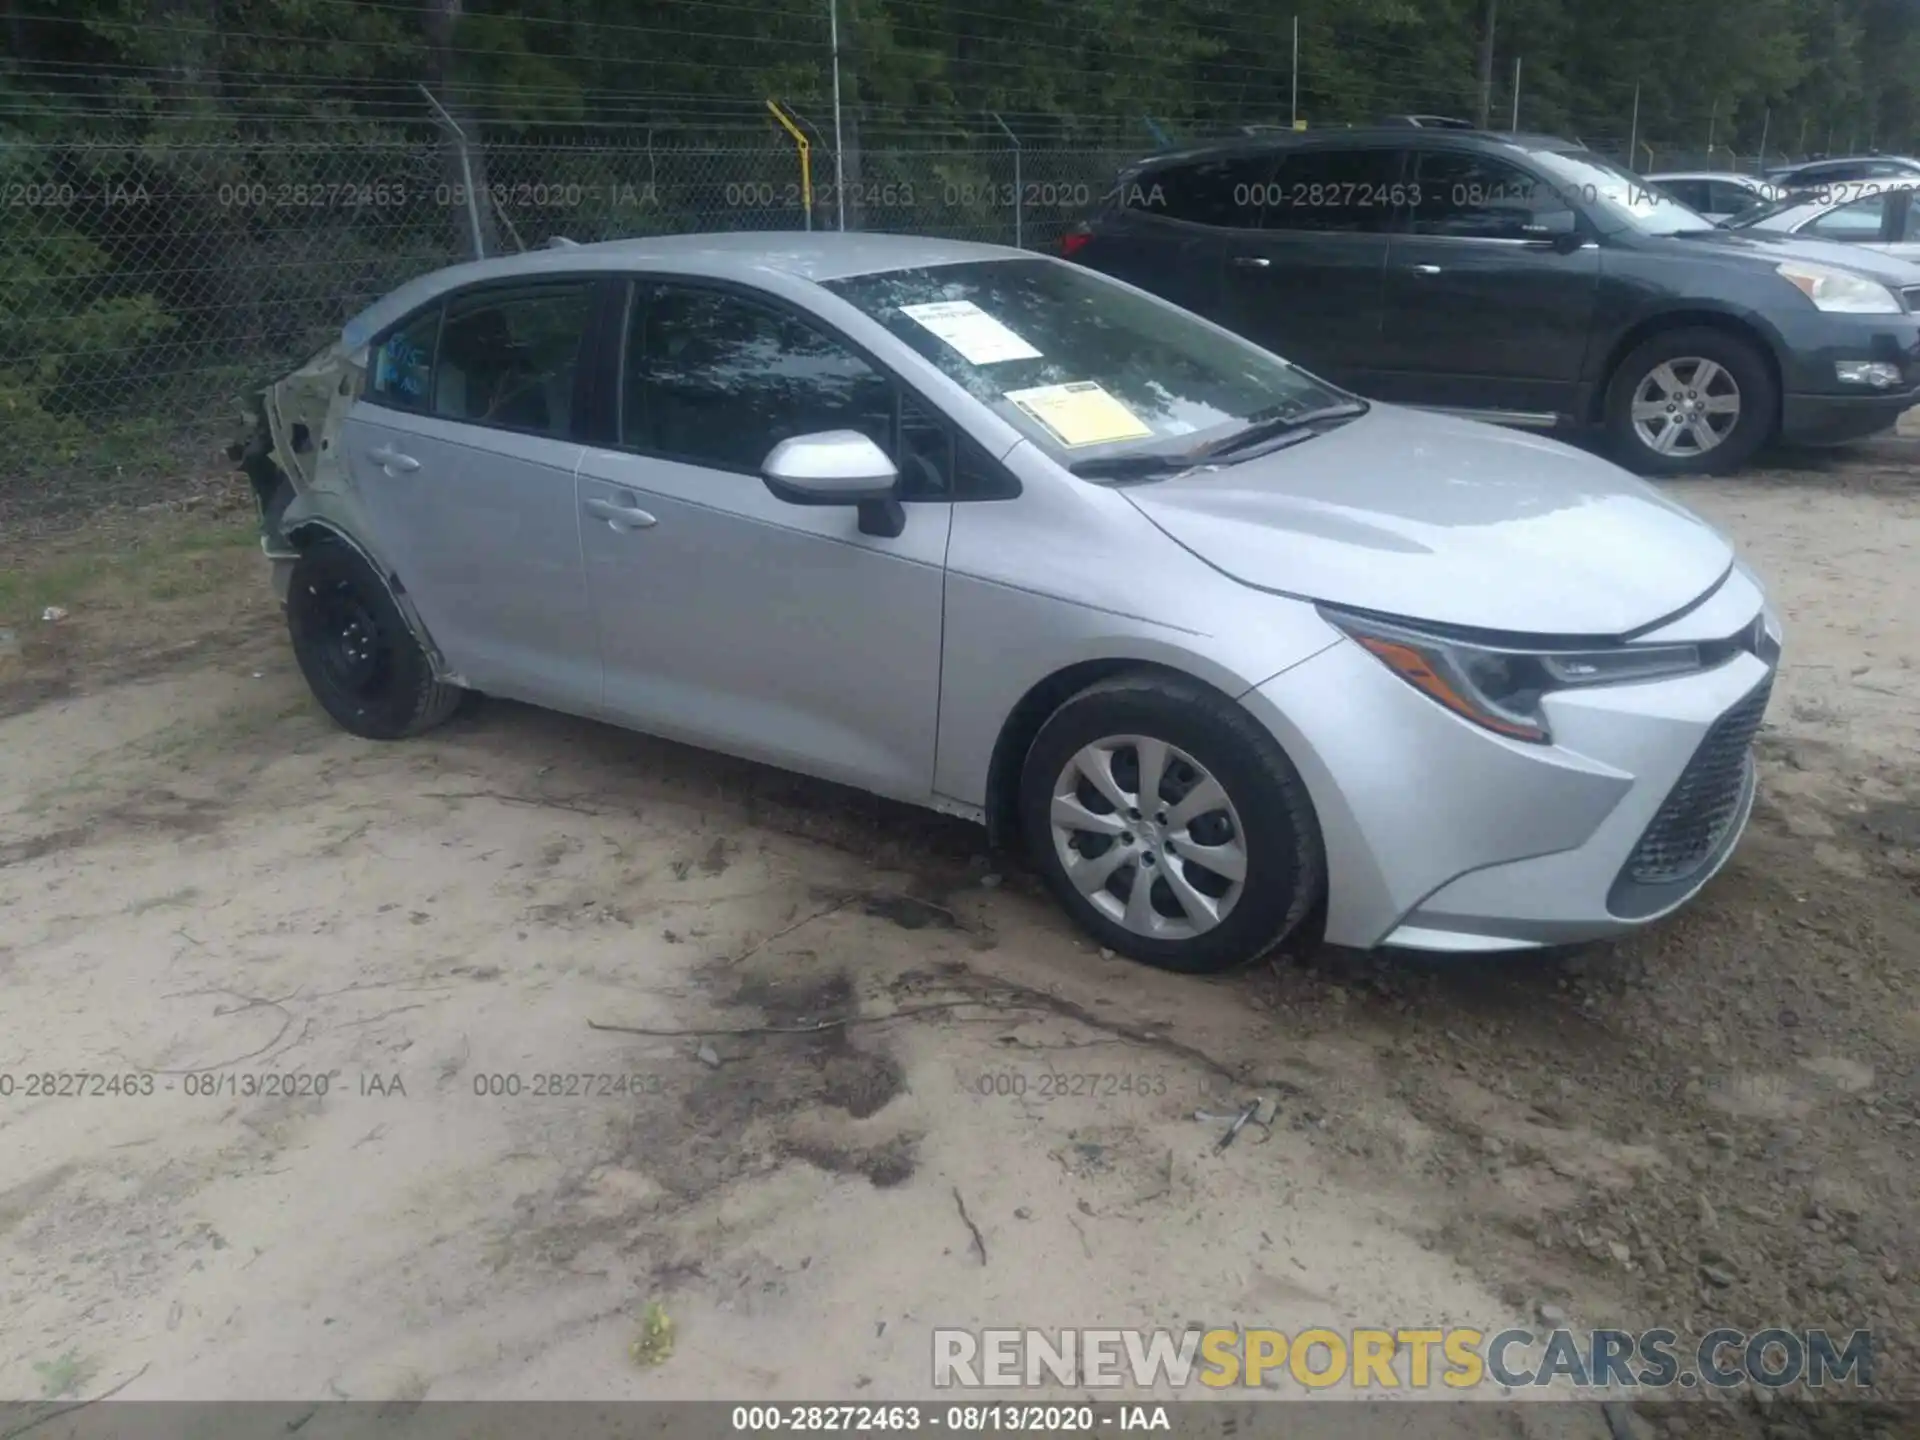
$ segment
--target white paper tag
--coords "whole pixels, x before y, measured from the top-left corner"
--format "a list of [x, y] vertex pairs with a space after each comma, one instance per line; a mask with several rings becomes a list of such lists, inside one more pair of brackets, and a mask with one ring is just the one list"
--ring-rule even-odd
[[1040, 358], [1042, 354], [1001, 322], [968, 300], [901, 306], [901, 312], [927, 329], [973, 365], [986, 365], [1016, 360]]

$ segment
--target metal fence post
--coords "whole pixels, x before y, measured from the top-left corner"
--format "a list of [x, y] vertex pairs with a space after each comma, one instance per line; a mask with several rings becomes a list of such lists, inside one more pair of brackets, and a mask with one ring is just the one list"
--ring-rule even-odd
[[1292, 18], [1291, 110], [1290, 122], [1295, 129], [1299, 129], [1298, 98], [1299, 60], [1299, 18], [1297, 12]]
[[1638, 124], [1641, 89], [1636, 83], [1633, 100], [1629, 144], [1626, 162], [1629, 169], [1634, 167], [1638, 143]]
[[835, 154], [834, 159], [834, 180], [837, 209], [838, 230], [845, 232], [845, 191], [843, 165], [842, 107], [840, 61], [840, 48], [837, 0], [829, 0], [829, 6]]
[[814, 206], [810, 156], [810, 145], [807, 137], [771, 97], [765, 102], [768, 109], [795, 141], [801, 172], [801, 186], [805, 217], [805, 229], [810, 231], [814, 228], [813, 215]]
[[469, 224], [470, 242], [473, 258], [477, 260], [485, 257], [485, 248], [473, 178], [467, 138], [462, 129], [423, 83], [418, 87], [442, 121], [455, 137]]
[[1023, 204], [1022, 147], [1017, 136], [997, 112], [990, 112], [995, 121], [1007, 136], [1013, 148], [1014, 193], [1013, 198], [1014, 224], [1014, 248], [1023, 248]]

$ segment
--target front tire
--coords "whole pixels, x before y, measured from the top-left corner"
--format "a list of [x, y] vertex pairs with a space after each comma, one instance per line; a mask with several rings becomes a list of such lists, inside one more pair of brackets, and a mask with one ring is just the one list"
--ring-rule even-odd
[[1278, 745], [1243, 708], [1196, 682], [1172, 675], [1134, 673], [1099, 682], [1069, 699], [1043, 724], [1026, 757], [1020, 788], [1020, 822], [1031, 856], [1059, 901], [1102, 945], [1156, 967], [1190, 973], [1218, 972], [1255, 958], [1279, 945], [1313, 909], [1326, 887], [1321, 834], [1302, 780]]
[[1692, 326], [1658, 333], [1634, 349], [1620, 364], [1610, 382], [1606, 399], [1606, 426], [1613, 455], [1623, 465], [1643, 475], [1676, 476], [1726, 473], [1746, 463], [1778, 430], [1779, 388], [1758, 345], [1717, 329]]
[[290, 578], [286, 606], [290, 637], [297, 662], [317, 701], [342, 728], [365, 739], [390, 740], [417, 734], [443, 722], [456, 711], [467, 691], [437, 681], [427, 654], [415, 638], [386, 585], [360, 555], [342, 543], [325, 539], [309, 545], [295, 562]]

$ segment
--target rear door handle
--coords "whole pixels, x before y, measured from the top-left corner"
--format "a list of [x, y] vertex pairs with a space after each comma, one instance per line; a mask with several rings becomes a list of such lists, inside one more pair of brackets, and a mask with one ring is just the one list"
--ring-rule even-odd
[[382, 466], [390, 474], [413, 472], [420, 468], [420, 461], [397, 450], [391, 445], [384, 445], [371, 451], [371, 458]]
[[1270, 267], [1271, 263], [1270, 258], [1259, 256], [1234, 256], [1230, 263], [1239, 268], [1258, 269], [1265, 269]]
[[1436, 275], [1442, 273], [1442, 267], [1435, 264], [1421, 263], [1407, 267], [1415, 274], [1426, 276]]
[[[630, 503], [617, 503], [611, 500], [596, 498], [590, 498], [583, 502], [583, 507], [588, 514], [606, 521], [612, 529], [622, 532], [653, 527], [658, 522], [652, 514]], [[631, 497], [623, 496], [621, 500], [631, 502]]]

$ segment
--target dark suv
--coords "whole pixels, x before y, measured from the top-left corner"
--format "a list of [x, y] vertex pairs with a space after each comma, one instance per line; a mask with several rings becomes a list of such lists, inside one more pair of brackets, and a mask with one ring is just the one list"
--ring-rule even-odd
[[1605, 429], [1620, 461], [1649, 474], [1732, 470], [1773, 437], [1818, 444], [1858, 438], [1887, 428], [1920, 399], [1920, 266], [1833, 243], [1719, 228], [1613, 163], [1564, 140], [1473, 131], [1388, 127], [1247, 139], [1149, 158], [1124, 170], [1097, 215], [1063, 240], [1067, 256], [1179, 303], [1360, 394], [1519, 425]]

